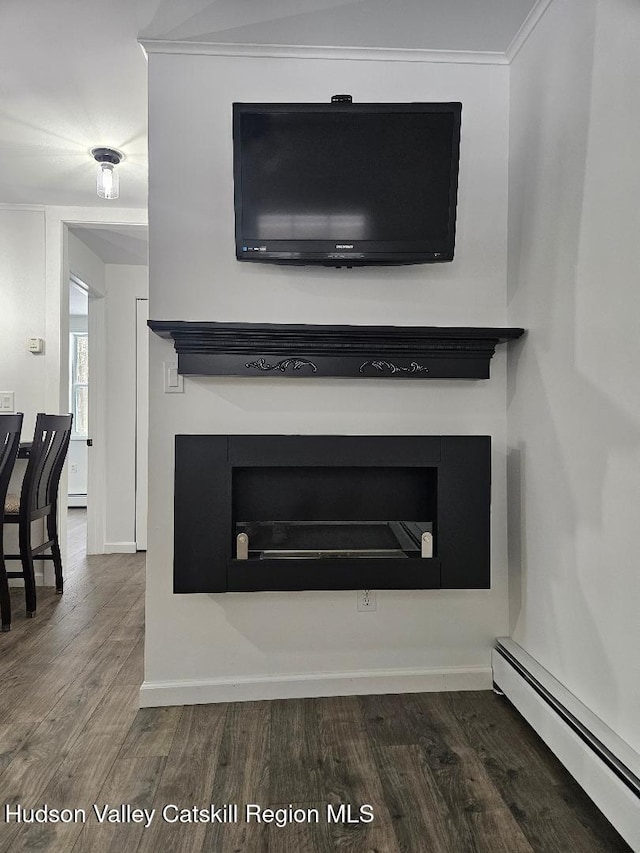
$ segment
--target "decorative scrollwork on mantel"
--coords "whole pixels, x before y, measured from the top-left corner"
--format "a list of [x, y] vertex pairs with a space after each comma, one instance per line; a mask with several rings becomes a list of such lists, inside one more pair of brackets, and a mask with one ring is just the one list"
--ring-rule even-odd
[[403, 373], [408, 374], [425, 373], [429, 373], [429, 368], [412, 361], [408, 367], [402, 367], [385, 360], [370, 360], [363, 363], [359, 369], [359, 373], [364, 373], [366, 368], [370, 367], [380, 372], [388, 371], [392, 374]]
[[288, 358], [280, 361], [274, 364], [268, 364], [263, 357], [253, 362], [248, 362], [244, 365], [247, 369], [251, 368], [265, 372], [277, 370], [284, 373], [290, 368], [294, 371], [300, 370], [304, 367], [310, 367], [312, 373], [317, 373], [317, 366], [312, 362], [307, 360], [296, 358]]

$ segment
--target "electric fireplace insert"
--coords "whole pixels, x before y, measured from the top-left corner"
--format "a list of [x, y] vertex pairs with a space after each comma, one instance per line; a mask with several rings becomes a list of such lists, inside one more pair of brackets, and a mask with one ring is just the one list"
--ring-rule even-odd
[[181, 435], [176, 436], [174, 587], [176, 593], [320, 589], [488, 588], [490, 584], [489, 540], [491, 439], [487, 436], [259, 436]]

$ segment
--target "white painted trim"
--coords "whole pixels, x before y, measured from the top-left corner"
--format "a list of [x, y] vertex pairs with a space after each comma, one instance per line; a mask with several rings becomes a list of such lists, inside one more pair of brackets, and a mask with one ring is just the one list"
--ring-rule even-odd
[[145, 681], [140, 688], [140, 707], [151, 707], [276, 699], [421, 692], [435, 692], [465, 690], [483, 690], [491, 688], [491, 669], [481, 666], [467, 667], [357, 671], [332, 673], [328, 672], [302, 673], [283, 675], [158, 682]]
[[123, 541], [121, 542], [104, 542], [104, 553], [108, 554], [121, 553], [136, 553], [136, 542], [129, 542]]
[[[68, 413], [69, 407], [69, 289], [70, 274], [68, 258], [68, 232], [63, 223], [51, 215], [50, 209], [45, 208], [45, 403], [43, 411], [52, 414]], [[63, 566], [67, 564], [67, 530], [66, 497], [68, 493], [68, 458], [61, 473], [58, 497], [58, 531]], [[52, 561], [47, 561], [44, 567], [44, 582], [46, 586], [55, 586], [55, 574]]]
[[87, 517], [87, 555], [105, 554], [106, 522], [106, 398], [107, 377], [106, 364], [106, 311], [105, 298], [90, 290], [88, 314], [89, 354], [89, 431], [94, 444], [88, 449], [87, 458], [88, 471], [87, 482], [88, 494]]
[[505, 55], [508, 63], [510, 64], [526, 42], [553, 1], [554, 0], [538, 0], [523, 23], [507, 48]]
[[510, 638], [502, 637], [497, 641], [510, 654], [538, 681], [578, 720], [625, 765], [630, 768], [634, 774], [640, 778], [640, 755], [633, 749], [561, 683], [542, 666], [518, 644]]
[[68, 494], [67, 506], [70, 508], [87, 508], [87, 494]]
[[117, 225], [130, 225], [148, 226], [147, 208], [101, 207], [82, 207], [58, 205], [48, 205], [44, 208], [52, 222], [65, 223], [72, 226], [76, 224]]
[[[640, 800], [602, 760], [501, 654], [494, 650], [492, 660], [494, 682], [559, 759], [633, 850], [640, 850]], [[640, 766], [640, 756], [549, 673], [519, 646], [507, 638], [500, 638], [499, 642], [523, 667], [595, 737], [612, 752], [616, 758], [635, 773]]]
[[174, 54], [276, 58], [365, 61], [384, 61], [422, 63], [444, 63], [506, 65], [508, 61], [506, 54], [500, 52], [468, 51], [451, 51], [386, 48], [321, 46], [303, 45], [213, 43], [204, 42], [152, 39], [138, 39], [147, 54]]
[[149, 437], [149, 346], [148, 342], [149, 332], [147, 321], [149, 317], [149, 298], [136, 298], [136, 403], [135, 436], [135, 534], [137, 550], [147, 551], [148, 501], [148, 459]]
[[4, 203], [0, 202], [0, 211], [34, 211], [45, 212], [45, 206], [38, 204], [9, 203]]

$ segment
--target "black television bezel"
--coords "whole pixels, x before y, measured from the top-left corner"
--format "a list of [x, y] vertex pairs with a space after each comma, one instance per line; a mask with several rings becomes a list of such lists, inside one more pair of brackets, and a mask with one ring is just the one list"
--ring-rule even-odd
[[[236, 257], [238, 261], [295, 265], [321, 265], [335, 267], [375, 265], [398, 265], [448, 262], [454, 260], [462, 103], [457, 102], [365, 103], [257, 103], [235, 102], [233, 106], [233, 165]], [[323, 113], [332, 114], [337, 112], [358, 113], [450, 113], [453, 118], [448, 227], [446, 240], [437, 245], [425, 240], [398, 251], [396, 242], [354, 241], [352, 249], [337, 249], [334, 241], [290, 240], [244, 241], [242, 231], [242, 184], [240, 123], [242, 113]], [[246, 242], [258, 244], [257, 248], [243, 251]]]

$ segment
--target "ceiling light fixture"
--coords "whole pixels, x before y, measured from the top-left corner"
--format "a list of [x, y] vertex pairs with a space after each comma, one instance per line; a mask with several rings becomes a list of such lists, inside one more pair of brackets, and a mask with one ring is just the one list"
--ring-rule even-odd
[[115, 149], [100, 147], [91, 149], [91, 154], [98, 163], [97, 186], [97, 194], [100, 198], [111, 199], [117, 199], [119, 196], [119, 175], [115, 168], [123, 159], [124, 155]]

